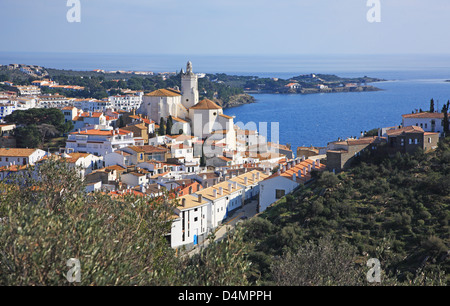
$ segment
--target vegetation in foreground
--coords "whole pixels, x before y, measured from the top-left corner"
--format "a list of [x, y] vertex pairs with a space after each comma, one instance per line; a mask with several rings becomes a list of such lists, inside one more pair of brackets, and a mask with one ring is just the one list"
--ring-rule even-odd
[[336, 175], [326, 172], [318, 175], [314, 183], [298, 190], [256, 217], [244, 222], [226, 238], [202, 250], [201, 254], [188, 257], [170, 248], [166, 240], [174, 205], [168, 198], [150, 199], [131, 197], [115, 199], [100, 193], [85, 194], [84, 185], [74, 170], [59, 162], [49, 161], [24, 174], [0, 183], [0, 285], [70, 285], [66, 278], [69, 267], [65, 266], [70, 258], [79, 258], [81, 266], [81, 285], [348, 285], [370, 285], [365, 278], [369, 269], [366, 265], [368, 258], [379, 258], [382, 272], [381, 285], [448, 285], [449, 250], [450, 159], [450, 140], [444, 140], [435, 152], [376, 159], [369, 155], [362, 155], [359, 163], [350, 171]]

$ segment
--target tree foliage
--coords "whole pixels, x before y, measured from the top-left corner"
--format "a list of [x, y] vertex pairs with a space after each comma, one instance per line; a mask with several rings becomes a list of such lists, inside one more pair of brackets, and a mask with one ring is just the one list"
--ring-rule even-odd
[[[240, 285], [247, 284], [246, 279], [249, 263], [246, 257], [246, 248], [242, 245], [243, 235], [241, 231], [230, 232], [229, 237], [217, 243], [211, 242], [209, 247], [198, 256], [190, 257], [178, 255], [168, 244], [166, 237], [171, 228], [171, 217], [176, 204], [166, 195], [155, 199], [130, 196], [115, 198], [99, 193], [85, 193], [85, 183], [79, 178], [77, 171], [63, 162], [49, 160], [34, 168], [0, 182], [0, 285], [98, 285], [208, 285], [212, 284], [231, 285]], [[68, 281], [67, 277], [71, 267], [67, 265], [69, 259], [78, 259], [81, 267], [80, 283]]]

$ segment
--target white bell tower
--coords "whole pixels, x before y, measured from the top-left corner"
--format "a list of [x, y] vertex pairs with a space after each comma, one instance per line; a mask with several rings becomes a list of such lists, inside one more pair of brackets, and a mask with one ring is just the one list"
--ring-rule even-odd
[[193, 106], [199, 102], [198, 79], [197, 75], [192, 72], [192, 64], [189, 60], [186, 68], [186, 72], [181, 71], [181, 91], [182, 99], [181, 103], [187, 108], [189, 108]]

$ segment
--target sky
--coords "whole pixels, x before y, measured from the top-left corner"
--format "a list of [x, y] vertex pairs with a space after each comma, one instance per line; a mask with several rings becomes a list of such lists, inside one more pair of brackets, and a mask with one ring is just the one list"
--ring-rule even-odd
[[[450, 0], [229, 0], [80, 0], [80, 22], [68, 22], [67, 14], [71, 7], [67, 6], [67, 0], [0, 0], [0, 52], [83, 52], [90, 53], [234, 55], [321, 54], [448, 54], [450, 49]], [[380, 2], [380, 22], [368, 22], [367, 14], [372, 8], [367, 2]]]

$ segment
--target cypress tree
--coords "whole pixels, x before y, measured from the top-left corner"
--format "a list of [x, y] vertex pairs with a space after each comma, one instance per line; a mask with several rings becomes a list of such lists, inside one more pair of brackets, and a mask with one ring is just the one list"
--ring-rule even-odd
[[443, 122], [443, 129], [444, 135], [446, 138], [449, 134], [449, 122], [448, 113], [448, 109], [446, 105], [444, 105], [443, 110], [444, 115]]
[[201, 167], [205, 167], [206, 165], [206, 158], [204, 153], [203, 144], [202, 146], [202, 152], [200, 160], [200, 165]]
[[429, 112], [432, 113], [435, 111], [434, 103], [434, 99], [431, 99], [430, 102], [430, 108]]
[[160, 136], [165, 135], [166, 133], [165, 125], [165, 121], [163, 117], [161, 117], [159, 125], [159, 130], [158, 132]]
[[171, 115], [170, 114], [167, 120], [166, 128], [166, 132], [168, 135], [172, 135], [173, 120]]

